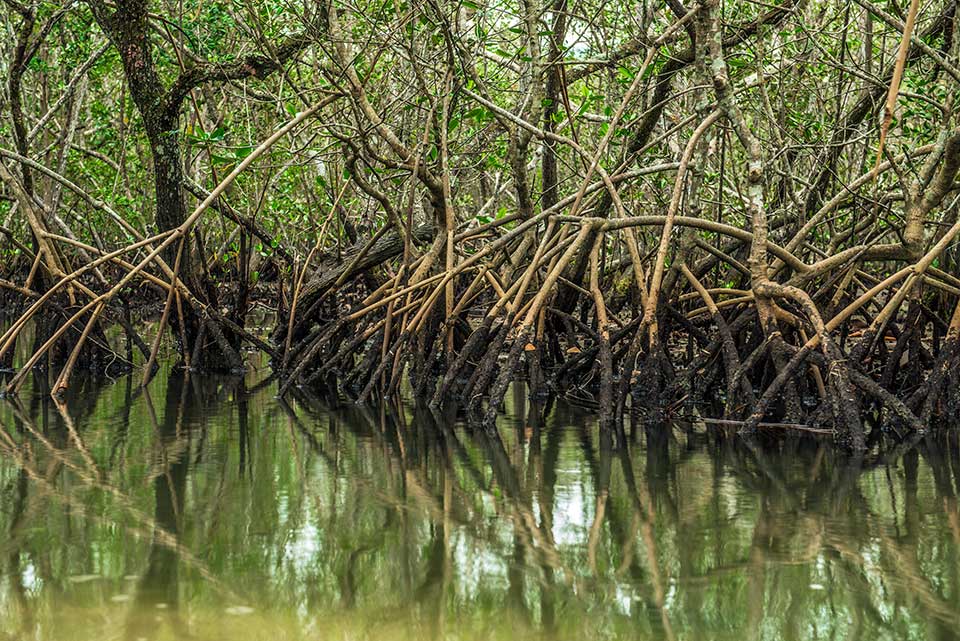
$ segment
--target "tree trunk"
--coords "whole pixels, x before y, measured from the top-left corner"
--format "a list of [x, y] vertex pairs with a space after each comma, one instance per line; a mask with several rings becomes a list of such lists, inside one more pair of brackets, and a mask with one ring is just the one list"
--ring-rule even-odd
[[[111, 13], [101, 1], [90, 2], [95, 17], [120, 54], [130, 92], [141, 116], [150, 145], [153, 167], [156, 209], [155, 220], [158, 231], [170, 231], [182, 225], [186, 219], [184, 171], [179, 119], [180, 101], [171, 99], [157, 71], [151, 50], [147, 3], [143, 0], [122, 0], [116, 3], [116, 10]], [[234, 333], [224, 329], [220, 332], [203, 332], [211, 341], [222, 334], [226, 340], [213, 341], [209, 345], [194, 349], [203, 321], [198, 311], [184, 299], [182, 303], [184, 328], [181, 333], [179, 313], [172, 315], [170, 321], [174, 337], [180, 342], [181, 335], [187, 343], [178, 345], [181, 355], [192, 353], [199, 355], [199, 362], [191, 362], [191, 366], [201, 370], [228, 371], [237, 367], [239, 339]], [[216, 306], [215, 292], [207, 286], [200, 266], [202, 261], [193, 258], [191, 234], [183, 236], [185, 244], [179, 262], [179, 276], [197, 296]], [[178, 243], [172, 243], [163, 254], [164, 261], [171, 266], [176, 263]]]

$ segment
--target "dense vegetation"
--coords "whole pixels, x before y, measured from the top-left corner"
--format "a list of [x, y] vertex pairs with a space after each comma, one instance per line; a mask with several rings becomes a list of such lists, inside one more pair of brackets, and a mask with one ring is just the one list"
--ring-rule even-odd
[[[283, 393], [292, 385], [336, 386], [362, 400], [395, 393], [403, 380], [436, 406], [457, 399], [476, 419], [492, 424], [510, 382], [525, 379], [533, 396], [556, 392], [595, 403], [607, 424], [631, 411], [659, 417], [685, 404], [718, 403], [725, 419], [753, 431], [766, 419], [828, 427], [856, 450], [885, 428], [917, 434], [960, 413], [960, 279], [957, 272], [960, 50], [955, 0], [837, 1], [611, 3], [584, 1], [272, 3], [122, 0], [58, 3], [3, 0], [5, 90], [0, 140], [2, 275], [11, 321], [0, 340], [0, 356], [8, 366], [25, 327], [34, 327], [32, 355], [5, 385], [14, 393], [32, 366], [49, 365], [61, 394], [76, 368], [154, 370], [162, 336], [173, 336], [183, 366], [201, 370], [240, 370], [248, 347], [267, 352]], [[269, 337], [248, 328], [249, 312], [259, 303], [277, 311]], [[152, 307], [162, 309], [159, 326], [141, 338], [135, 316]], [[116, 353], [107, 334], [116, 324], [127, 338], [127, 353]]]

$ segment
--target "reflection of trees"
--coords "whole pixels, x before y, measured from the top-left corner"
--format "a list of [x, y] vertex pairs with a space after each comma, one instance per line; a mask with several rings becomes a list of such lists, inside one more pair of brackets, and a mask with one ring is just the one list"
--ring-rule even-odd
[[[712, 631], [738, 637], [800, 639], [819, 634], [866, 639], [894, 623], [885, 607], [891, 599], [931, 631], [956, 621], [945, 609], [958, 584], [951, 569], [949, 583], [933, 585], [903, 551], [939, 550], [942, 542], [890, 535], [891, 519], [900, 526], [921, 498], [910, 494], [910, 459], [899, 452], [888, 459], [851, 460], [808, 442], [785, 443], [779, 451], [715, 437], [708, 452], [702, 434], [676, 434], [661, 425], [640, 431], [642, 441], [583, 427], [584, 419], [560, 406], [544, 420], [537, 409], [514, 399], [514, 416], [496, 433], [459, 429], [447, 418], [409, 407], [379, 412], [315, 399], [308, 400], [317, 416], [337, 415], [338, 476], [350, 483], [356, 502], [369, 502], [369, 491], [397, 518], [399, 538], [382, 540], [380, 548], [362, 548], [380, 577], [396, 573], [378, 586], [352, 581], [354, 603], [384, 592], [383, 583], [408, 586], [382, 611], [385, 620], [412, 604], [438, 635], [449, 609], [496, 606], [500, 623], [515, 631], [535, 626], [551, 637], [577, 636], [593, 621], [604, 621], [612, 635], [665, 638]], [[575, 458], [591, 500], [583, 515], [583, 538], [576, 544], [554, 541], [555, 512], [571, 508], [557, 501], [558, 470]], [[493, 551], [503, 564], [502, 582], [492, 585], [467, 576], [447, 541], [465, 537], [471, 547]], [[893, 499], [877, 483], [886, 464], [905, 474]], [[386, 477], [349, 481], [351, 465], [386, 470]], [[946, 482], [936, 481], [946, 499], [943, 517], [956, 519]], [[616, 602], [615, 595], [626, 588], [638, 596], [628, 606]], [[349, 548], [350, 572], [362, 572], [355, 548]], [[317, 446], [331, 435], [303, 428]], [[343, 453], [363, 442], [372, 445], [353, 451], [353, 462]], [[913, 628], [905, 622], [898, 629], [906, 639]], [[403, 559], [395, 567], [385, 559]]]
[[[727, 448], [725, 464], [759, 498], [745, 568], [749, 591], [746, 630], [760, 630], [763, 623], [776, 625], [787, 638], [806, 638], [812, 625], [854, 638], [875, 636], [876, 631], [894, 629], [901, 638], [908, 638], [918, 624], [926, 627], [927, 638], [944, 638], [943, 629], [956, 630], [960, 620], [960, 610], [946, 596], [956, 600], [957, 580], [935, 587], [929, 572], [923, 570], [917, 556], [924, 548], [938, 556], [943, 553], [942, 542], [924, 541], [918, 537], [919, 514], [923, 511], [917, 493], [917, 458], [924, 449], [923, 445], [896, 459], [849, 459], [826, 449], [773, 452], [756, 447]], [[907, 606], [904, 615], [892, 619], [885, 611], [891, 603], [898, 609]], [[930, 469], [936, 476], [939, 464], [930, 458]], [[945, 560], [934, 565], [945, 570], [953, 564]], [[891, 481], [902, 472], [902, 484]]]
[[[26, 594], [26, 589], [24, 585], [20, 557], [21, 551], [17, 545], [10, 545], [7, 558], [7, 567], [5, 573], [9, 580], [10, 590], [20, 619], [19, 630], [11, 630], [4, 634], [10, 634], [9, 639], [14, 639], [30, 630], [34, 623], [34, 615]], [[14, 495], [8, 532], [8, 540], [17, 542], [21, 537], [19, 532], [22, 528], [26, 509], [28, 485], [26, 472], [22, 469], [11, 483], [12, 488], [4, 488], [4, 496]]]
[[[151, 461], [154, 511], [152, 516], [143, 510], [125, 475], [129, 449], [131, 388], [126, 385], [120, 410], [91, 403], [76, 402], [77, 411], [67, 403], [55, 403], [42, 391], [29, 397], [29, 409], [10, 398], [0, 415], [0, 452], [6, 464], [15, 464], [25, 482], [21, 496], [28, 497], [27, 505], [10, 524], [10, 538], [0, 543], [0, 552], [11, 554], [10, 576], [20, 579], [19, 557], [28, 557], [36, 577], [43, 581], [45, 599], [55, 599], [68, 595], [73, 575], [102, 571], [94, 558], [110, 551], [112, 536], [97, 541], [98, 526], [108, 531], [120, 524], [129, 539], [152, 539], [146, 569], [137, 591], [137, 602], [129, 617], [129, 634], [135, 639], [154, 629], [158, 608], [146, 613], [146, 608], [163, 603], [181, 638], [186, 634], [176, 615], [178, 566], [184, 563], [205, 579], [213, 575], [195, 555], [181, 546], [180, 537], [188, 462], [188, 432], [181, 429], [185, 413], [202, 414], [202, 408], [192, 410], [183, 380], [171, 377], [167, 408], [163, 424], [152, 421], [156, 460]], [[28, 612], [44, 607], [56, 620], [42, 622], [55, 639], [61, 626], [64, 634], [77, 635], [68, 616], [60, 621], [57, 603], [41, 605], [34, 594], [24, 617], [40, 618]], [[116, 429], [87, 431], [88, 424], [105, 420], [96, 411], [106, 411]], [[105, 498], [110, 506], [105, 512], [100, 506]], [[125, 558], [125, 544], [115, 551]]]
[[196, 392], [182, 374], [176, 373], [168, 378], [163, 422], [155, 426], [161, 444], [158, 453], [163, 472], [153, 478], [154, 508], [154, 537], [149, 549], [146, 567], [137, 585], [135, 600], [126, 625], [125, 638], [133, 640], [151, 637], [158, 615], [166, 619], [180, 638], [187, 638], [186, 627], [179, 610], [179, 586], [178, 581], [180, 561], [175, 547], [165, 543], [171, 538], [179, 545], [185, 513], [186, 482], [190, 464], [189, 447], [175, 449], [170, 460], [162, 444], [177, 443], [179, 438], [189, 438], [189, 432], [184, 432], [184, 423], [196, 417], [203, 408], [196, 398]]
[[[301, 394], [288, 405], [272, 401], [269, 388], [250, 394], [236, 380], [171, 377], [161, 411], [154, 413], [149, 398], [120, 387], [108, 409], [96, 403], [69, 415], [44, 406], [4, 406], [9, 425], [0, 434], [2, 454], [18, 473], [0, 478], [7, 502], [0, 510], [4, 571], [15, 577], [21, 559], [39, 560], [46, 583], [64, 585], [63, 572], [84, 572], [85, 548], [97, 530], [82, 533], [74, 566], [43, 560], [35, 532], [57, 505], [54, 536], [68, 540], [66, 521], [83, 526], [105, 516], [84, 512], [85, 496], [97, 494], [124, 518], [125, 536], [147, 541], [123, 559], [141, 575], [126, 621], [126, 637], [148, 636], [158, 614], [182, 636], [186, 594], [226, 605], [250, 601], [305, 617], [312, 626], [362, 621], [371, 631], [402, 625], [412, 636], [438, 639], [468, 624], [481, 636], [507, 634], [555, 639], [591, 637], [785, 639], [953, 638], [958, 628], [960, 447], [954, 434], [852, 460], [807, 440], [787, 440], [765, 446], [664, 425], [632, 426], [629, 433], [598, 430], [581, 411], [562, 404], [543, 408], [517, 395], [498, 431], [473, 430], [419, 406], [387, 405], [374, 409]], [[90, 430], [107, 413], [111, 429]]]

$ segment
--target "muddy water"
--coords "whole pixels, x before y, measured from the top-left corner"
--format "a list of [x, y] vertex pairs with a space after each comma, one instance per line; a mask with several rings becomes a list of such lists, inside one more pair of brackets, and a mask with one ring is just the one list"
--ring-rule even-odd
[[0, 640], [101, 641], [112, 639], [244, 640], [325, 639], [954, 639], [960, 634], [960, 523], [956, 495], [960, 489], [960, 448], [955, 437], [850, 461], [812, 443], [789, 442], [761, 449], [695, 426], [629, 427], [623, 435], [601, 434], [589, 415], [569, 406], [530, 407], [519, 391], [510, 398], [497, 434], [480, 433], [411, 406], [381, 411], [301, 396], [282, 401], [252, 373], [246, 380], [159, 375], [144, 393], [131, 378], [103, 385], [78, 377], [64, 407], [56, 407], [34, 381], [18, 401], [0, 402]]

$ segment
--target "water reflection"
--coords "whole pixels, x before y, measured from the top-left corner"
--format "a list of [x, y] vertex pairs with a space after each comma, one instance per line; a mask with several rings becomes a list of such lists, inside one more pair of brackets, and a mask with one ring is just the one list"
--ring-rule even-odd
[[473, 430], [417, 406], [366, 408], [300, 393], [288, 402], [274, 399], [274, 389], [251, 380], [174, 375], [158, 377], [144, 393], [128, 378], [106, 386], [85, 380], [60, 406], [38, 391], [0, 406], [0, 639], [433, 639], [444, 638], [835, 639], [953, 639], [960, 629], [960, 444], [955, 433], [851, 460], [805, 439], [753, 445], [697, 425], [631, 426], [620, 432], [601, 432], [582, 409], [563, 404], [534, 405], [515, 389], [497, 433]]

